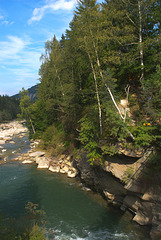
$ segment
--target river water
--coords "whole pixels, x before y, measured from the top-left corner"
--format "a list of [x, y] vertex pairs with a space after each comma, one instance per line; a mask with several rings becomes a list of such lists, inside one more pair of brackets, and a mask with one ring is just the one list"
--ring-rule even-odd
[[[18, 153], [27, 151], [29, 148], [29, 142], [26, 136], [20, 139], [18, 137], [14, 138], [15, 144], [8, 143], [3, 146], [6, 151], [1, 151], [0, 170], [0, 212], [7, 216], [11, 216], [17, 218], [21, 216], [24, 212], [25, 205], [29, 202], [37, 203], [46, 212], [47, 220], [46, 229], [47, 233], [47, 239], [70, 240], [78, 239], [76, 240], [149, 240], [148, 229], [139, 226], [130, 220], [130, 214], [128, 213], [124, 214], [118, 209], [110, 207], [107, 204], [99, 195], [91, 192], [84, 191], [78, 182], [74, 179], [70, 179], [61, 174], [54, 174], [46, 170], [37, 169], [35, 164], [23, 165], [21, 162], [13, 161], [13, 159]], [[54, 230], [54, 234], [51, 234], [51, 229]]]

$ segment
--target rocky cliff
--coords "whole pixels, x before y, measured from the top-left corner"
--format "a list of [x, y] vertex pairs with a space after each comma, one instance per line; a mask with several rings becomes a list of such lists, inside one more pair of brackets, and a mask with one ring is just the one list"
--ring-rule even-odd
[[127, 210], [132, 213], [134, 221], [141, 225], [148, 225], [152, 228], [150, 234], [152, 239], [161, 239], [161, 179], [161, 175], [158, 171], [152, 178], [148, 178], [149, 176], [149, 168], [151, 165], [151, 157], [154, 153], [154, 150], [152, 148], [147, 150], [141, 158], [134, 158], [119, 156], [114, 157], [106, 160], [104, 166], [96, 165], [91, 166], [89, 162], [87, 161], [85, 152], [81, 152], [79, 158], [75, 161], [76, 167], [79, 173], [80, 179], [89, 187], [95, 191], [99, 192], [107, 201], [118, 205], [123, 212]]

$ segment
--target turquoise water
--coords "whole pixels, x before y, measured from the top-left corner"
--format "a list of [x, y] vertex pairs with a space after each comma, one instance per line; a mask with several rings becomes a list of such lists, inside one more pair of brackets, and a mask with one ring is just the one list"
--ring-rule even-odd
[[[25, 205], [30, 201], [34, 203], [38, 203], [41, 208], [43, 208], [47, 216], [47, 223], [46, 227], [47, 233], [47, 239], [71, 240], [75, 239], [80, 240], [135, 240], [150, 239], [147, 233], [147, 229], [139, 227], [138, 225], [130, 221], [130, 214], [123, 214], [120, 210], [108, 207], [106, 202], [99, 196], [91, 192], [83, 191], [79, 183], [74, 179], [69, 179], [64, 175], [54, 174], [46, 170], [37, 169], [35, 164], [29, 165], [24, 165], [19, 162], [15, 162], [8, 159], [5, 164], [0, 164], [0, 211], [8, 216], [12, 216], [16, 218], [20, 217], [24, 212]], [[28, 141], [21, 145], [27, 148], [28, 146]], [[54, 229], [54, 234], [49, 234], [49, 229]], [[12, 144], [12, 152], [9, 145], [8, 147], [13, 157], [13, 146]], [[6, 150], [5, 154], [10, 158]], [[20, 141], [26, 141], [24, 138]]]

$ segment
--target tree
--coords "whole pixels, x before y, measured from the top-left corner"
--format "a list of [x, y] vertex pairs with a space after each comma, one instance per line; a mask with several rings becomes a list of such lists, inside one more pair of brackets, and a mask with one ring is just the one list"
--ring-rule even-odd
[[35, 134], [35, 130], [32, 119], [31, 114], [32, 116], [32, 107], [29, 95], [28, 94], [28, 90], [26, 90], [23, 88], [22, 87], [22, 91], [19, 92], [20, 96], [20, 104], [21, 114], [18, 115], [18, 117], [24, 118], [26, 119], [28, 124], [31, 125], [33, 133]]

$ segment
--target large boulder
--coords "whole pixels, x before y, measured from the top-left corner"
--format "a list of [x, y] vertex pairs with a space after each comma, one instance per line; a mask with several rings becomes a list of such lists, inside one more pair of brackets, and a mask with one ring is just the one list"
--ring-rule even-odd
[[151, 220], [149, 216], [148, 216], [143, 212], [139, 210], [136, 214], [133, 219], [133, 221], [137, 222], [139, 225], [151, 225]]
[[42, 157], [39, 162], [38, 165], [37, 169], [38, 168], [49, 168], [49, 164], [50, 164], [49, 160], [44, 157]]
[[59, 173], [60, 169], [60, 166], [56, 165], [52, 165], [49, 167], [49, 171], [56, 173]]
[[45, 152], [41, 151], [35, 151], [37, 152], [33, 152], [29, 153], [29, 156], [32, 157], [36, 158], [41, 157], [45, 155]]

